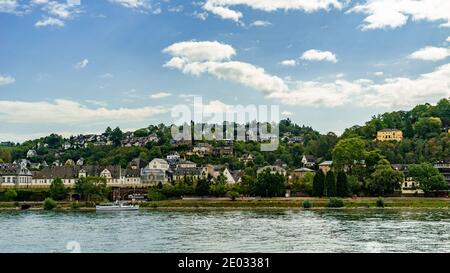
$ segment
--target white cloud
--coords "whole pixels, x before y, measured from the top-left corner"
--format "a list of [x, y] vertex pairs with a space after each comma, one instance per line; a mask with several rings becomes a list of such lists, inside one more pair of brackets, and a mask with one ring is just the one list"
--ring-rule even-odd
[[450, 35], [446, 40], [446, 41], [450, 43]]
[[187, 41], [173, 44], [162, 51], [180, 59], [184, 61], [189, 62], [216, 61], [229, 60], [232, 56], [236, 54], [234, 48], [228, 45], [220, 43], [216, 41], [211, 42], [209, 41]]
[[150, 95], [150, 98], [155, 99], [159, 99], [168, 97], [172, 95], [171, 93], [164, 92], [161, 92], [157, 93]]
[[158, 106], [138, 108], [133, 109], [129, 108], [108, 109], [104, 107], [93, 109], [74, 101], [60, 99], [49, 102], [45, 101], [35, 102], [13, 101], [0, 101], [0, 123], [7, 124], [32, 124], [36, 125], [43, 124], [69, 124], [78, 125], [76, 124], [114, 122], [126, 120], [141, 121], [146, 121], [146, 119], [156, 115], [168, 112], [168, 109]]
[[428, 61], [437, 61], [442, 60], [450, 56], [450, 49], [445, 48], [433, 47], [430, 46], [423, 48], [409, 55], [408, 58], [412, 59]]
[[7, 75], [1, 75], [0, 73], [0, 86], [7, 85], [15, 83], [15, 78]]
[[54, 26], [62, 27], [65, 25], [64, 21], [61, 20], [56, 18], [49, 17], [47, 18], [42, 19], [35, 23], [36, 28], [37, 27], [41, 27]]
[[85, 100], [85, 102], [96, 106], [106, 107], [108, 104], [106, 102], [97, 100], [93, 100], [87, 99], [89, 100]]
[[83, 60], [77, 63], [74, 67], [76, 69], [82, 69], [86, 67], [89, 63], [89, 60], [87, 59], [83, 59]]
[[288, 59], [290, 60], [284, 60], [281, 62], [280, 63], [281, 65], [286, 66], [295, 66], [297, 65], [297, 61], [292, 59]]
[[16, 10], [18, 6], [18, 0], [0, 0], [0, 12], [9, 13], [14, 13]]
[[380, 72], [376, 72], [372, 73], [374, 74], [374, 76], [380, 77], [384, 75], [384, 72], [378, 71]]
[[114, 75], [110, 73], [105, 73], [97, 76], [99, 77], [97, 78], [104, 79], [110, 79], [114, 78]]
[[294, 113], [287, 111], [283, 111], [281, 114], [284, 116], [293, 116], [294, 114]]
[[108, 0], [111, 2], [119, 4], [127, 8], [138, 9], [150, 9], [151, 7], [150, 2], [147, 0]]
[[410, 107], [416, 104], [450, 96], [450, 64], [440, 66], [433, 72], [420, 75], [416, 78], [397, 77], [384, 79], [381, 83], [377, 84], [368, 79], [361, 79], [350, 81], [339, 78], [332, 82], [320, 81], [289, 81], [273, 75], [268, 74], [265, 70], [248, 63], [227, 60], [219, 61], [189, 61], [185, 59], [178, 62], [173, 61], [178, 56], [174, 56], [165, 66], [178, 69], [184, 73], [199, 76], [203, 74], [211, 75], [223, 80], [239, 83], [243, 85], [262, 92], [269, 98], [274, 99], [278, 102], [288, 105], [303, 106], [319, 106], [334, 107], [348, 105], [353, 105], [363, 107], [371, 106], [386, 107]]
[[279, 10], [301, 10], [307, 12], [312, 12], [320, 10], [328, 10], [332, 8], [341, 9], [343, 6], [342, 1], [336, 0], [276, 0], [278, 1], [270, 0], [207, 0], [203, 6], [203, 9], [220, 17], [223, 19], [228, 19], [238, 22], [244, 15], [239, 11], [231, 9], [231, 7], [238, 6], [246, 6], [252, 9], [268, 12], [271, 12]]
[[254, 21], [251, 25], [251, 26], [260, 27], [264, 27], [269, 26], [272, 24], [268, 21], [256, 20], [258, 21]]
[[326, 61], [336, 63], [337, 61], [336, 55], [333, 53], [329, 51], [322, 51], [314, 49], [310, 49], [312, 50], [305, 51], [302, 55], [301, 58], [302, 60], [313, 61]]
[[450, 26], [450, 1], [446, 0], [373, 0], [366, 0], [364, 4], [358, 3], [346, 13], [362, 13], [368, 15], [364, 20], [364, 25], [362, 25], [362, 30], [367, 30], [389, 28], [395, 29], [404, 25], [408, 22], [409, 18], [414, 21], [425, 21], [441, 23], [441, 27]]

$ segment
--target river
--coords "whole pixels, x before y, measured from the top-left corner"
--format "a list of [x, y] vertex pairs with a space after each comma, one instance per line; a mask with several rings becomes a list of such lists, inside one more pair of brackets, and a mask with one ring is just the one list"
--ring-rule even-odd
[[106, 252], [144, 253], [153, 252], [298, 252], [450, 252], [450, 210], [432, 210], [358, 209], [356, 210], [321, 210], [305, 211], [299, 210], [269, 211], [145, 211], [128, 213], [60, 212], [29, 211], [25, 212], [0, 212], [0, 252], [40, 253], [65, 252], [101, 253]]

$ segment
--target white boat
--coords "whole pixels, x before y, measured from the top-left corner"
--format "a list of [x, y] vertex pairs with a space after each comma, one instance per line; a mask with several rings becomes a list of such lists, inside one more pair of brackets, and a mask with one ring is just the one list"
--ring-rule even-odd
[[96, 206], [96, 211], [107, 211], [105, 212], [112, 211], [137, 211], [139, 210], [139, 206], [137, 205], [127, 204], [120, 202], [116, 201], [115, 203], [101, 204]]

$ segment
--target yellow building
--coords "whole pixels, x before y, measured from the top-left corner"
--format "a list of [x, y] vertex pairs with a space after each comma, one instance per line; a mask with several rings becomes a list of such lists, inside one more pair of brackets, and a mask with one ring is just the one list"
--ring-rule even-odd
[[380, 141], [390, 141], [394, 140], [395, 141], [399, 141], [403, 140], [403, 134], [401, 130], [395, 129], [384, 129], [377, 132], [377, 140]]

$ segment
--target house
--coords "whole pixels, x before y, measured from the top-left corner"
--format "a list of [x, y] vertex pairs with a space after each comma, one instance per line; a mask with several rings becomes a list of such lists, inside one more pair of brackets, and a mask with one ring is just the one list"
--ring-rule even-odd
[[81, 158], [77, 160], [76, 165], [79, 166], [83, 166], [84, 164], [84, 158]]
[[153, 142], [158, 142], [159, 140], [158, 136], [155, 134], [151, 134], [151, 135], [143, 137], [136, 137], [132, 135], [129, 135], [124, 138], [121, 143], [123, 147], [145, 147], [148, 143]]
[[208, 171], [206, 167], [196, 167], [192, 168], [177, 168], [173, 173], [173, 181], [185, 181], [183, 180], [189, 179], [193, 181], [196, 181], [200, 179], [206, 179], [208, 176]]
[[169, 165], [167, 161], [163, 159], [155, 158], [148, 164], [148, 168], [151, 169], [161, 170], [165, 172], [168, 171], [169, 171]]
[[319, 169], [325, 173], [326, 174], [332, 169], [333, 161], [325, 161], [320, 164], [319, 165]]
[[197, 166], [197, 164], [193, 162], [185, 160], [183, 160], [179, 161], [176, 165], [176, 168], [179, 169], [179, 168], [182, 169], [196, 168]]
[[212, 154], [216, 156], [232, 156], [233, 154], [233, 148], [231, 147], [216, 147], [212, 149]]
[[[123, 171], [120, 166], [52, 166], [33, 173], [33, 178], [32, 183], [33, 187], [49, 187], [53, 181], [53, 180], [58, 178], [62, 180], [64, 185], [68, 187], [73, 187], [80, 178], [93, 177], [104, 177], [108, 186], [115, 186], [124, 184], [124, 179], [127, 175]], [[130, 174], [127, 178], [131, 179]]]
[[215, 179], [220, 176], [221, 173], [224, 168], [222, 165], [213, 165], [209, 164], [206, 166], [208, 174]]
[[259, 174], [264, 172], [268, 170], [269, 170], [271, 174], [280, 174], [284, 176], [288, 175], [287, 174], [286, 170], [283, 168], [279, 166], [266, 166], [257, 170], [257, 174], [259, 175]]
[[8, 163], [4, 164], [0, 164], [0, 187], [27, 187], [32, 185], [32, 174], [27, 168], [22, 166], [18, 164], [13, 164]]
[[133, 170], [140, 170], [145, 167], [148, 166], [149, 162], [141, 159], [139, 158], [134, 158], [130, 163], [130, 168]]
[[141, 185], [142, 181], [141, 180], [141, 176], [140, 169], [124, 169], [126, 170], [122, 170], [122, 184], [125, 185]]
[[246, 164], [249, 162], [253, 162], [254, 161], [254, 157], [250, 154], [245, 154], [239, 158], [239, 160]]
[[316, 158], [314, 156], [310, 155], [304, 155], [302, 158], [301, 163], [302, 161], [303, 167], [310, 168], [314, 167], [316, 163]]
[[27, 154], [27, 158], [32, 158], [37, 157], [37, 152], [35, 150], [31, 149], [32, 150], [28, 150]]
[[421, 195], [425, 193], [418, 187], [420, 186], [418, 182], [408, 175], [409, 169], [409, 165], [405, 164], [393, 164], [391, 165], [393, 169], [402, 172], [404, 175], [404, 181], [402, 182], [401, 189], [402, 194], [407, 195]]
[[200, 156], [202, 155], [211, 154], [213, 149], [211, 145], [207, 143], [199, 143], [193, 148], [192, 153]]
[[241, 183], [242, 181], [243, 172], [238, 170], [234, 171], [230, 171], [227, 167], [223, 172], [223, 174], [226, 178], [226, 183], [228, 184], [232, 184]]
[[395, 129], [384, 129], [377, 132], [377, 136], [376, 140], [381, 141], [399, 141], [403, 140], [403, 133], [401, 130]]
[[68, 159], [65, 163], [64, 165], [67, 166], [75, 166], [75, 162], [71, 159]]
[[300, 169], [296, 169], [293, 171], [291, 176], [295, 179], [296, 178], [300, 179], [304, 178], [307, 173], [315, 173], [315, 171], [311, 169], [307, 168], [298, 168]]
[[435, 168], [439, 170], [439, 172], [443, 175], [445, 179], [448, 183], [448, 184], [450, 188], [450, 163], [446, 162], [439, 162], [434, 165]]
[[169, 179], [169, 174], [170, 166], [168, 162], [166, 160], [157, 158], [155, 159], [154, 159], [149, 163], [147, 167], [141, 169], [141, 180], [143, 184], [155, 185], [168, 183]]
[[166, 156], [166, 160], [169, 162], [175, 162], [180, 160], [180, 155], [176, 152], [174, 152]]

